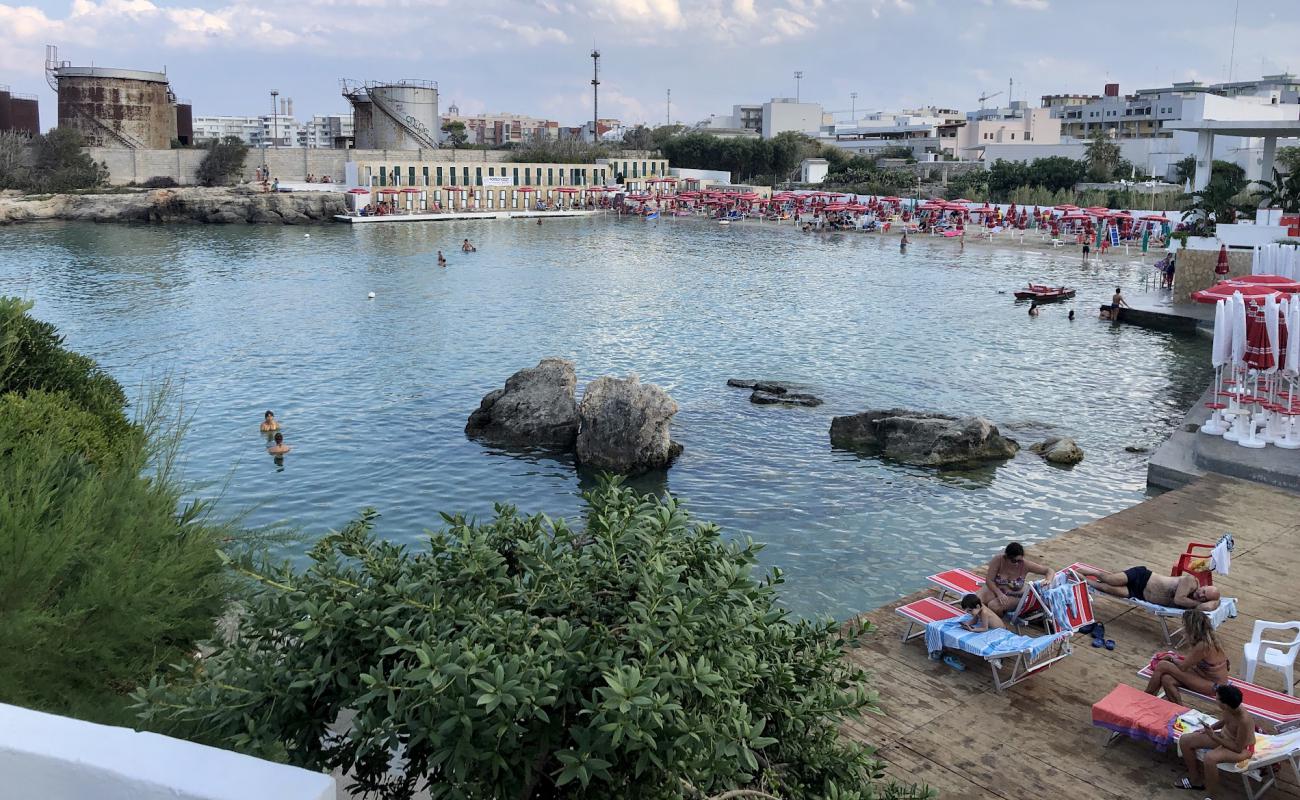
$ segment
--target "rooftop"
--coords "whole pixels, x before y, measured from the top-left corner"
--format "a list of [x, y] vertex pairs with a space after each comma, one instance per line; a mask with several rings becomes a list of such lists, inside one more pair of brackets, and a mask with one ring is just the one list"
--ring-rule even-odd
[[[964, 673], [928, 659], [920, 642], [901, 643], [902, 619], [893, 609], [928, 593], [921, 592], [863, 616], [879, 627], [849, 658], [870, 671], [883, 713], [846, 724], [846, 735], [878, 747], [890, 776], [903, 782], [925, 782], [946, 797], [1018, 798], [1039, 796], [1046, 790], [1059, 797], [1136, 797], [1187, 800], [1189, 793], [1170, 787], [1184, 773], [1180, 760], [1172, 752], [1158, 753], [1152, 745], [1126, 739], [1103, 750], [1106, 732], [1091, 725], [1091, 705], [1120, 683], [1143, 688], [1137, 672], [1162, 645], [1160, 630], [1152, 618], [1120, 604], [1099, 599], [1093, 604], [1097, 617], [1117, 644], [1115, 650], [1093, 649], [1085, 637], [1075, 636], [1073, 654], [1004, 694], [994, 693], [987, 668], [970, 660]], [[1231, 576], [1215, 576], [1215, 584], [1238, 599], [1240, 616], [1218, 629], [1236, 675], [1241, 674], [1241, 654], [1256, 619], [1288, 620], [1297, 618], [1296, 575], [1300, 568], [1300, 494], [1214, 475], [1029, 548], [1032, 557], [1056, 568], [1079, 560], [1118, 570], [1139, 563], [1164, 572], [1191, 541], [1213, 542], [1228, 529], [1236, 539]], [[1269, 798], [1300, 798], [1294, 775], [1287, 769]], [[1255, 681], [1276, 690], [1281, 684], [1277, 672], [1261, 668]], [[1224, 775], [1225, 796], [1240, 796], [1239, 779]], [[1192, 700], [1193, 707], [1210, 710], [1205, 704]]]

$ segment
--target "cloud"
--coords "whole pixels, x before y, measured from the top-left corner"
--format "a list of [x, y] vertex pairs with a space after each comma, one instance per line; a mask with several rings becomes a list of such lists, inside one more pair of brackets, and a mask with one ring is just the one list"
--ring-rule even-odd
[[514, 34], [521, 40], [530, 45], [538, 45], [548, 43], [568, 44], [571, 40], [567, 34], [558, 28], [517, 24], [504, 19], [497, 18], [494, 24], [500, 29]]
[[1037, 11], [1045, 11], [1049, 9], [1049, 4], [1048, 0], [1007, 0], [1008, 4], [1014, 7]]
[[595, 0], [591, 3], [599, 14], [615, 21], [626, 23], [646, 23], [671, 29], [681, 26], [683, 19], [683, 13], [678, 0]]

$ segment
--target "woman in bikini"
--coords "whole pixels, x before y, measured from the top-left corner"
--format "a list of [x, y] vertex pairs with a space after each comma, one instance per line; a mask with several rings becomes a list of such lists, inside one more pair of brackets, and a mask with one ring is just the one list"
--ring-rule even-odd
[[1173, 654], [1163, 654], [1155, 665], [1152, 676], [1145, 691], [1153, 695], [1163, 690], [1167, 699], [1175, 703], [1181, 703], [1180, 686], [1202, 695], [1213, 697], [1218, 686], [1227, 684], [1230, 672], [1230, 660], [1221, 646], [1206, 614], [1198, 609], [1187, 609], [1182, 615], [1184, 635], [1189, 648], [1185, 656], [1181, 658]]
[[1032, 573], [1046, 576], [1051, 572], [1046, 566], [1026, 560], [1023, 546], [1016, 541], [1007, 545], [1003, 553], [996, 556], [989, 562], [985, 585], [979, 589], [977, 594], [983, 603], [996, 613], [1003, 614], [1013, 611], [1017, 608], [1025, 591], [1025, 582], [1028, 574]]

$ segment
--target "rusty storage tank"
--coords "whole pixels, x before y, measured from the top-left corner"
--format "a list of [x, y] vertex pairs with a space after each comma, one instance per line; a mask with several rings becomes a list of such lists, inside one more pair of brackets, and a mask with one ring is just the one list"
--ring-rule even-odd
[[415, 150], [425, 148], [436, 148], [440, 140], [440, 121], [438, 109], [438, 87], [436, 82], [409, 79], [393, 82], [365, 82], [343, 81], [343, 94], [352, 105], [354, 114], [354, 140], [357, 149]]
[[34, 137], [40, 133], [38, 99], [31, 95], [11, 93], [8, 86], [0, 86], [0, 132], [14, 132]]
[[187, 102], [176, 104], [176, 138], [181, 145], [188, 146], [193, 144], [193, 122], [192, 105]]
[[57, 83], [59, 127], [73, 127], [81, 132], [88, 146], [169, 149], [177, 131], [175, 100], [166, 73], [101, 67], [74, 67], [63, 61], [49, 72]]

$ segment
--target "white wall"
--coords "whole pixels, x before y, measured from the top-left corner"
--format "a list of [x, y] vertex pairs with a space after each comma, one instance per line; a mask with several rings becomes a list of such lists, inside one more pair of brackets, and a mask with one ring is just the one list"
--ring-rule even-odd
[[7, 705], [0, 705], [0, 797], [39, 800], [290, 800], [335, 800], [335, 781], [330, 776], [151, 733], [142, 733], [123, 728], [104, 726]]
[[806, 132], [819, 130], [823, 121], [823, 111], [820, 104], [787, 102], [777, 100], [763, 104], [762, 119], [762, 137], [766, 139], [787, 131]]

